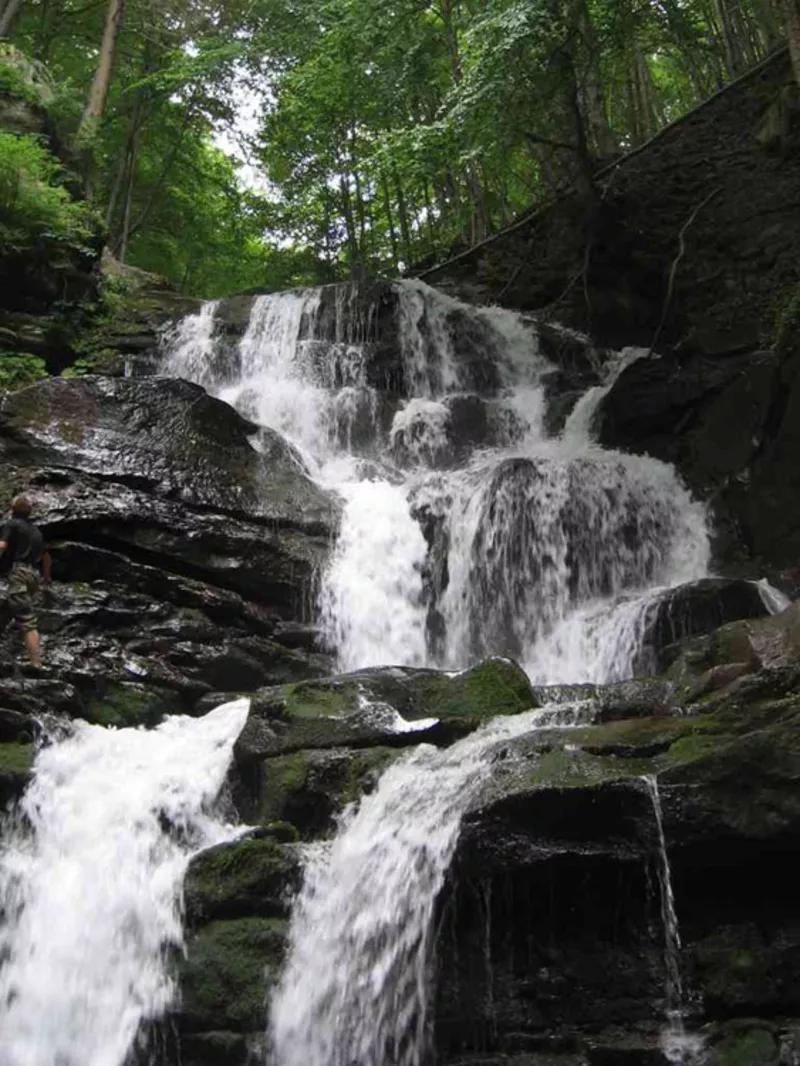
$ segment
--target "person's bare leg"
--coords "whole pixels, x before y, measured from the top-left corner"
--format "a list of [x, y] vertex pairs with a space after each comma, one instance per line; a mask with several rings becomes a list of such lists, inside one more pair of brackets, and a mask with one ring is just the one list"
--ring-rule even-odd
[[29, 631], [24, 633], [24, 639], [25, 647], [31, 662], [34, 667], [42, 667], [39, 632], [35, 631]]

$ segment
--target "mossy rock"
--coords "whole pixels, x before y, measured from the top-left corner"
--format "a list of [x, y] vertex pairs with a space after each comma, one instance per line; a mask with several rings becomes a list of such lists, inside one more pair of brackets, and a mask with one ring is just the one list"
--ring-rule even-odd
[[90, 722], [98, 725], [118, 727], [153, 726], [159, 723], [168, 713], [182, 713], [182, 708], [176, 705], [175, 695], [166, 691], [155, 689], [133, 682], [119, 682], [110, 684], [102, 695], [97, 696], [88, 701], [84, 717]]
[[341, 749], [305, 750], [265, 760], [260, 764], [254, 809], [246, 813], [247, 820], [269, 824], [275, 820], [290, 822], [305, 838], [327, 832], [333, 827], [336, 816], [351, 802], [357, 799], [375, 783], [380, 774], [399, 753], [398, 749], [381, 746], [367, 749]]
[[212, 848], [198, 855], [191, 864], [185, 878], [184, 893], [188, 921], [195, 924], [217, 918], [233, 918], [251, 915], [283, 917], [287, 912], [289, 895], [299, 884], [299, 857], [292, 845], [282, 844], [271, 835], [267, 837], [250, 838]]
[[254, 1040], [246, 1034], [229, 1032], [225, 1030], [183, 1035], [180, 1044], [180, 1066], [232, 1066], [250, 1061], [249, 1056], [250, 1047]]
[[35, 753], [34, 744], [29, 744], [9, 742], [0, 744], [0, 808], [19, 797], [24, 791], [30, 779]]
[[407, 746], [423, 739], [446, 743], [464, 735], [496, 716], [517, 714], [540, 705], [524, 671], [508, 659], [491, 659], [456, 675], [439, 671], [393, 667], [366, 670], [347, 675], [260, 690], [253, 698], [251, 715], [236, 746], [238, 760], [243, 761], [284, 754], [304, 749], [379, 745]]
[[772, 1032], [765, 1028], [753, 1028], [740, 1030], [727, 1035], [716, 1045], [711, 1062], [715, 1066], [778, 1066], [780, 1055], [778, 1044]]
[[193, 1032], [207, 1032], [212, 1030], [245, 1033], [263, 1030], [266, 1022], [265, 1002], [267, 991], [278, 978], [284, 954], [287, 928], [285, 920], [274, 918], [244, 917], [232, 920], [216, 921], [199, 929], [188, 941], [186, 954], [179, 967], [181, 998], [181, 1029]]

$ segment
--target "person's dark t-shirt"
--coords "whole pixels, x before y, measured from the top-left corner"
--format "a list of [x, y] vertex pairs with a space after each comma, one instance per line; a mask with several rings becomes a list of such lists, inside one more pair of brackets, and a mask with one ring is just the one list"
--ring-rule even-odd
[[28, 565], [38, 569], [41, 564], [44, 546], [42, 532], [32, 523], [22, 518], [10, 518], [0, 532], [0, 540], [8, 545], [0, 555], [0, 572], [7, 572], [13, 564], [20, 563]]

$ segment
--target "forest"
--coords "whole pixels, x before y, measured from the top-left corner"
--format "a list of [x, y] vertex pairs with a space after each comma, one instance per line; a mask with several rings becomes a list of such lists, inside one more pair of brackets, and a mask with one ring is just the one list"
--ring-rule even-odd
[[45, 240], [56, 246], [105, 243], [119, 261], [164, 276], [183, 293], [211, 298], [242, 290], [391, 275], [440, 260], [483, 239], [575, 183], [591, 196], [593, 174], [741, 75], [789, 40], [795, 61], [800, 53], [799, 0], [0, 0], [0, 97], [20, 98], [43, 115], [44, 131], [0, 130], [0, 245], [18, 252]]

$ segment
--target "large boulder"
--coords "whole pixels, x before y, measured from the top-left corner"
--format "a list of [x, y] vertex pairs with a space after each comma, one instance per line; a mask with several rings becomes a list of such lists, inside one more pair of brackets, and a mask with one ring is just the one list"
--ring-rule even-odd
[[638, 672], [658, 674], [664, 672], [674, 657], [673, 647], [676, 643], [692, 637], [710, 633], [727, 622], [767, 616], [769, 612], [756, 583], [737, 579], [709, 578], [675, 587], [662, 595], [654, 602], [648, 616], [638, 663]]
[[54, 586], [39, 610], [47, 663], [60, 677], [52, 691], [32, 680], [23, 696], [17, 693], [10, 665], [19, 648], [6, 642], [0, 654], [0, 704], [29, 715], [55, 710], [113, 725], [152, 724], [168, 713], [191, 712], [204, 694], [231, 687], [247, 691], [329, 673], [331, 659], [297, 638], [296, 629], [310, 623], [310, 607], [338, 517], [338, 504], [309, 478], [291, 447], [275, 433], [260, 433], [231, 408], [184, 381], [86, 379], [51, 380], [0, 398], [0, 494], [7, 498], [20, 491], [30, 495], [53, 558]]
[[406, 747], [424, 740], [446, 742], [463, 735], [496, 716], [520, 713], [538, 705], [536, 696], [522, 670], [510, 660], [494, 658], [456, 675], [433, 670], [393, 667], [374, 669], [257, 692], [252, 698], [250, 715], [234, 748], [239, 765], [308, 748], [361, 747], [378, 744]]
[[189, 382], [160, 379], [118, 379], [87, 377], [63, 380], [51, 378], [4, 397], [0, 406], [0, 432], [7, 458], [75, 470], [190, 505], [311, 531], [329, 533], [335, 525], [337, 509], [328, 496], [307, 476], [295, 451], [275, 431], [259, 430], [228, 406]]

